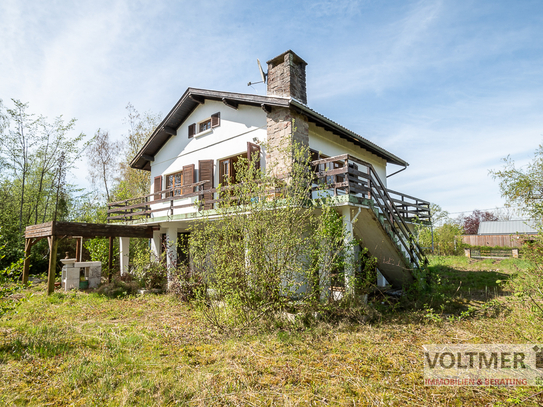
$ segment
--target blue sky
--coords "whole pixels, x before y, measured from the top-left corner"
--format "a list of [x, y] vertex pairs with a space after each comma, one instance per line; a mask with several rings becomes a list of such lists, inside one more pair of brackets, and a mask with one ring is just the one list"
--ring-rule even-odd
[[[451, 213], [504, 206], [496, 183], [488, 175], [488, 170], [501, 167], [501, 159], [509, 154], [521, 165], [526, 164], [543, 138], [543, 1], [375, 1], [365, 0], [307, 1], [151, 1], [115, 0], [86, 2], [3, 0], [0, 5], [0, 97], [8, 106], [10, 97], [30, 103], [31, 111], [51, 117], [61, 115], [78, 118], [77, 131], [92, 135], [99, 127], [119, 138], [126, 134], [125, 107], [130, 101], [138, 110], [167, 113], [188, 87], [265, 94], [264, 85], [247, 86], [247, 82], [259, 80], [256, 58], [264, 62], [290, 48], [307, 61], [307, 85], [309, 106], [410, 162], [409, 169], [389, 179], [389, 187], [436, 203]], [[84, 162], [74, 178], [87, 187]]]

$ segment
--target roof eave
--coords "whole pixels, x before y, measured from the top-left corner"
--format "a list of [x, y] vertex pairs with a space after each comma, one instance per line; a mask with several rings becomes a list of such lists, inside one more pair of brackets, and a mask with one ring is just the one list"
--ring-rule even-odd
[[[165, 117], [130, 163], [131, 168], [146, 170], [150, 171], [150, 160], [144, 155], [153, 156], [167, 142], [172, 135], [163, 130], [168, 127], [177, 129], [200, 103], [198, 100], [205, 102], [206, 99], [218, 101], [232, 100], [241, 104], [257, 106], [266, 105], [280, 107], [293, 107], [306, 115], [316, 123], [336, 134], [347, 139], [352, 142], [383, 158], [390, 163], [408, 167], [408, 163], [395, 155], [322, 115], [314, 111], [304, 104], [295, 99], [286, 97], [265, 96], [235, 93], [193, 88], [188, 88], [180, 99]], [[180, 109], [185, 108], [180, 118]]]

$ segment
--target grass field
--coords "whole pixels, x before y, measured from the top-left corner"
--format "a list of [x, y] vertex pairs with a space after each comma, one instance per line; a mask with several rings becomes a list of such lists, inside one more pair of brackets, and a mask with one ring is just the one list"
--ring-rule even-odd
[[543, 341], [543, 322], [532, 315], [526, 302], [510, 293], [507, 280], [518, 267], [526, 267], [522, 260], [478, 261], [462, 258], [434, 257], [430, 265], [440, 278], [439, 288], [426, 303], [415, 304], [417, 309], [404, 309], [399, 305], [381, 304], [381, 299], [376, 299], [377, 316], [365, 325], [319, 323], [313, 326], [298, 329], [220, 334], [206, 325], [189, 306], [168, 295], [150, 295], [112, 299], [96, 294], [78, 293], [43, 295], [43, 286], [32, 287], [33, 296], [8, 320], [0, 320], [0, 405], [112, 405], [322, 405], [453, 405], [542, 405], [543, 387], [424, 387], [423, 381], [422, 345], [434, 343], [527, 343]]

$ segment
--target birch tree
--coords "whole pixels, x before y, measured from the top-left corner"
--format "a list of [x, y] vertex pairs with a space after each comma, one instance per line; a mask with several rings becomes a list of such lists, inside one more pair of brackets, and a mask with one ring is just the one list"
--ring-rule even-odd
[[30, 163], [32, 152], [38, 141], [37, 132], [37, 123], [32, 114], [27, 113], [28, 104], [20, 101], [12, 99], [15, 106], [13, 109], [7, 109], [8, 114], [14, 125], [5, 132], [3, 143], [3, 152], [6, 158], [6, 165], [11, 169], [14, 177], [20, 179], [21, 184], [19, 198], [19, 231], [21, 234], [23, 227], [23, 212], [25, 205], [25, 191], [27, 179], [30, 167]]
[[87, 156], [89, 163], [89, 173], [91, 182], [94, 187], [99, 189], [104, 188], [106, 201], [110, 202], [110, 189], [117, 173], [119, 152], [121, 151], [122, 143], [118, 141], [114, 141], [110, 139], [109, 132], [98, 129], [94, 137], [91, 141], [87, 151]]
[[119, 167], [119, 171], [115, 193], [115, 200], [119, 200], [146, 195], [149, 193], [150, 183], [150, 172], [142, 170], [131, 168], [130, 163], [148, 139], [160, 122], [160, 115], [148, 111], [141, 115], [130, 102], [126, 107], [128, 114], [125, 121], [128, 126], [128, 132], [125, 147], [123, 150], [123, 158], [120, 163]]

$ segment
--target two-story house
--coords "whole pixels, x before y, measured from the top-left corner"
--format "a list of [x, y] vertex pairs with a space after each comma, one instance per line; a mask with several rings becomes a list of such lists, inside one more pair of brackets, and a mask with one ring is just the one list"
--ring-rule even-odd
[[[227, 176], [236, 177], [234, 164], [239, 157], [258, 158], [263, 171], [272, 166], [279, 177], [288, 171], [288, 161], [273, 147], [285, 142], [297, 142], [310, 148], [318, 176], [330, 182], [330, 193], [337, 195], [337, 209], [342, 215], [350, 237], [360, 238], [373, 256], [377, 258], [380, 272], [392, 284], [399, 287], [412, 281], [414, 269], [418, 268], [425, 258], [409, 232], [414, 218], [424, 221], [429, 219], [429, 203], [416, 198], [387, 189], [388, 164], [407, 167], [408, 163], [392, 153], [364, 138], [308, 107], [306, 92], [306, 62], [290, 50], [267, 62], [267, 96], [189, 88], [166, 116], [130, 164], [133, 168], [149, 171], [151, 176], [150, 195], [141, 198], [110, 204], [109, 220], [121, 220], [127, 223], [143, 223], [155, 226], [152, 248], [158, 255], [164, 246], [164, 241], [176, 241], [180, 234], [187, 233], [191, 223], [202, 216], [205, 211], [212, 211], [218, 199], [215, 189]], [[128, 238], [121, 238], [121, 268], [126, 271], [128, 260]], [[265, 151], [259, 145], [268, 145], [270, 151]], [[194, 202], [203, 200], [204, 204], [197, 207]]]

